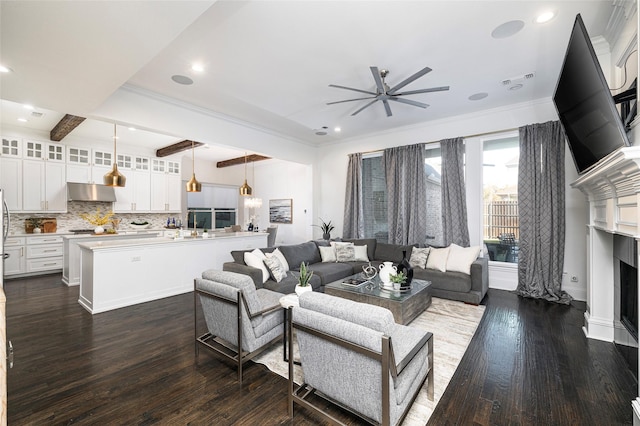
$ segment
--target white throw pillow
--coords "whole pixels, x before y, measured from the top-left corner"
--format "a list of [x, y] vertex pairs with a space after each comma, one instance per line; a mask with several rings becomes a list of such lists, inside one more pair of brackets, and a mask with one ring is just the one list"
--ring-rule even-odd
[[431, 248], [426, 265], [426, 269], [435, 269], [443, 272], [447, 272], [447, 259], [449, 255], [450, 247], [444, 248]]
[[429, 255], [431, 248], [429, 247], [423, 248], [419, 248], [413, 247], [411, 253], [409, 261], [410, 266], [414, 268], [418, 267], [419, 268], [425, 268], [426, 266]]
[[473, 246], [465, 248], [464, 248], [454, 244], [451, 245], [446, 267], [447, 271], [461, 272], [470, 275], [470, 271], [471, 265], [478, 257], [480, 250], [480, 246]]
[[270, 277], [270, 273], [263, 261], [265, 257], [264, 253], [260, 249], [255, 249], [251, 252], [244, 252], [244, 260], [246, 265], [252, 267], [257, 268], [262, 270], [263, 278], [263, 283], [267, 281]]
[[285, 272], [290, 270], [289, 264], [288, 263], [286, 259], [282, 253], [277, 247], [271, 254], [272, 254], [277, 257], [281, 264], [284, 269]]
[[331, 245], [335, 248], [336, 258], [336, 262], [346, 262], [355, 260], [355, 251], [353, 243], [339, 242], [332, 242]]
[[333, 246], [318, 246], [319, 249], [321, 257], [323, 263], [334, 262], [336, 262], [336, 255], [335, 250]]
[[370, 262], [369, 261], [367, 253], [367, 245], [354, 245], [354, 261]]

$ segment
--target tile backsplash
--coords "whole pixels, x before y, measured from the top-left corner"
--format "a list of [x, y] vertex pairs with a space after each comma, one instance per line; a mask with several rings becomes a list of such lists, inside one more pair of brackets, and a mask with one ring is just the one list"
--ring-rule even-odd
[[[25, 234], [25, 219], [32, 217], [50, 218], [55, 217], [57, 220], [57, 232], [61, 232], [73, 229], [90, 229], [94, 227], [79, 216], [84, 213], [95, 213], [99, 208], [102, 214], [111, 211], [112, 203], [104, 202], [71, 201], [67, 203], [67, 213], [15, 213], [11, 214], [11, 226], [9, 230], [10, 235]], [[135, 229], [128, 225], [134, 221], [147, 221], [152, 225], [148, 228], [159, 229], [163, 228], [166, 224], [168, 216], [177, 218], [181, 215], [177, 213], [116, 213], [113, 217], [121, 219], [119, 229], [123, 230], [130, 229]]]

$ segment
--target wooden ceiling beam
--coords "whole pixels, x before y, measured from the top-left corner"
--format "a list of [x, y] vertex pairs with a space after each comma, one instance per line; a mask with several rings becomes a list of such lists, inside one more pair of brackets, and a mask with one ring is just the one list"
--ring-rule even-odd
[[[240, 157], [227, 160], [217, 162], [217, 168], [229, 167], [245, 163], [245, 156]], [[251, 154], [246, 156], [246, 161], [247, 163], [265, 160], [272, 158], [256, 154]]]
[[85, 120], [85, 117], [76, 116], [68, 114], [65, 115], [55, 126], [50, 132], [50, 141], [61, 141], [65, 137], [80, 124]]
[[171, 155], [180, 152], [191, 149], [193, 145], [193, 147], [198, 147], [204, 145], [204, 143], [195, 141], [188, 140], [184, 140], [173, 144], [156, 150], [156, 157], [163, 157]]

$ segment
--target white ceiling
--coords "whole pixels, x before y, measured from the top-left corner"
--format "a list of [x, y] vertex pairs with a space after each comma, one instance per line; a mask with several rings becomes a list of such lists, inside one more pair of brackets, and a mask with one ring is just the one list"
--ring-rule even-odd
[[[125, 84], [238, 119], [308, 144], [322, 144], [465, 113], [545, 98], [552, 95], [575, 16], [580, 12], [592, 37], [607, 34], [606, 26], [613, 9], [611, 1], [310, 1], [266, 1], [175, 1], [61, 2], [57, 1], [1, 2], [0, 63], [13, 68], [13, 73], [1, 75], [0, 98], [17, 103], [29, 103], [48, 110], [95, 118], [92, 112]], [[354, 116], [350, 115], [367, 101], [359, 101], [327, 106], [327, 102], [360, 97], [359, 93], [328, 87], [331, 83], [375, 92], [370, 65], [390, 70], [387, 82], [391, 87], [426, 66], [434, 70], [405, 87], [405, 91], [450, 85], [450, 91], [406, 96], [413, 100], [430, 104], [427, 109], [391, 102], [393, 117], [387, 117], [380, 102]], [[490, 35], [498, 25], [515, 20], [524, 21], [523, 29], [511, 37], [496, 39]], [[520, 90], [509, 90], [500, 81], [530, 73], [536, 73]], [[157, 140], [137, 141], [158, 148], [189, 135], [159, 135]], [[533, 23], [538, 14], [551, 8], [558, 15], [546, 24]], [[193, 85], [178, 85], [170, 79], [175, 73], [193, 78]], [[88, 120], [73, 132], [105, 131]], [[15, 125], [15, 120], [2, 103], [2, 123]], [[194, 61], [203, 64], [205, 71], [198, 74], [189, 68]], [[469, 96], [483, 91], [489, 95], [480, 101], [469, 101]], [[326, 137], [314, 134], [325, 125], [329, 129]]]

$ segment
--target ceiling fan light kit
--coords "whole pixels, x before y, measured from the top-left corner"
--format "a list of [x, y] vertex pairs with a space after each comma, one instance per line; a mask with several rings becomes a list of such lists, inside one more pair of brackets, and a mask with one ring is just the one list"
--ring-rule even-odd
[[432, 71], [428, 66], [410, 76], [393, 87], [389, 87], [385, 80], [389, 74], [389, 70], [383, 69], [379, 70], [378, 67], [372, 66], [370, 67], [376, 86], [376, 92], [339, 85], [330, 84], [329, 87], [344, 89], [366, 94], [371, 96], [330, 102], [326, 105], [331, 105], [340, 103], [372, 99], [350, 115], [354, 116], [378, 101], [383, 103], [387, 117], [393, 116], [390, 106], [389, 101], [397, 102], [422, 108], [430, 106], [424, 103], [404, 98], [402, 96], [443, 91], [449, 90], [449, 86], [444, 86], [401, 92], [397, 92], [401, 89], [424, 75]]

